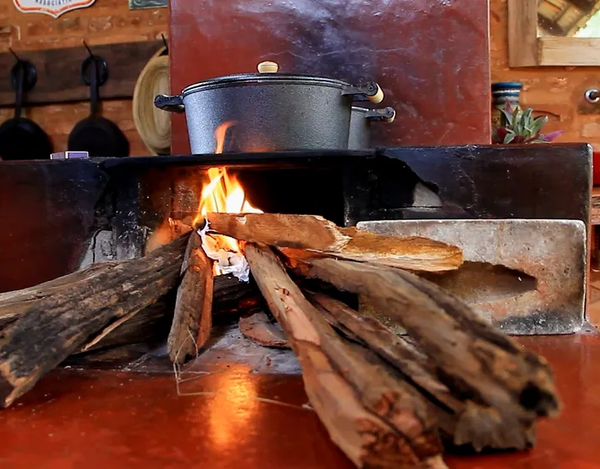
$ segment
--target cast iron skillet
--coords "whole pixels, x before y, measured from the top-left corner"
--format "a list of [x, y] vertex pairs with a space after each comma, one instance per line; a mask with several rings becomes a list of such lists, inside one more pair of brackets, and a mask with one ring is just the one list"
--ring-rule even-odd
[[29, 61], [18, 59], [11, 71], [11, 82], [16, 91], [16, 100], [14, 117], [4, 122], [0, 127], [0, 160], [16, 160], [49, 159], [52, 152], [52, 145], [48, 136], [41, 127], [31, 120], [21, 116], [24, 94], [32, 89], [36, 82], [37, 76], [35, 66]]
[[87, 151], [90, 157], [125, 157], [129, 155], [129, 142], [118, 126], [110, 120], [98, 115], [99, 87], [104, 83], [108, 75], [106, 63], [100, 56], [91, 55], [82, 65], [82, 76], [86, 84], [90, 86], [90, 97], [91, 111], [89, 116], [77, 123], [71, 132], [68, 139], [68, 151]]

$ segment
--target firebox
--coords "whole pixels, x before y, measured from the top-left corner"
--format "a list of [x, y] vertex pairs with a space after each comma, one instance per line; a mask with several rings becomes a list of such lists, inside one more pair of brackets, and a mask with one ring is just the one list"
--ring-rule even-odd
[[383, 148], [363, 151], [323, 151], [242, 153], [78, 160], [5, 162], [0, 165], [0, 217], [2, 228], [0, 236], [0, 292], [23, 288], [69, 273], [93, 262], [134, 258], [144, 255], [146, 239], [167, 218], [182, 220], [197, 210], [204, 171], [210, 167], [223, 166], [238, 177], [250, 203], [266, 212], [321, 215], [341, 226], [353, 226], [362, 221], [376, 220], [474, 218], [572, 219], [588, 223], [590, 187], [590, 151], [588, 145], [555, 145], [551, 147], [534, 145], [521, 147], [484, 146]]

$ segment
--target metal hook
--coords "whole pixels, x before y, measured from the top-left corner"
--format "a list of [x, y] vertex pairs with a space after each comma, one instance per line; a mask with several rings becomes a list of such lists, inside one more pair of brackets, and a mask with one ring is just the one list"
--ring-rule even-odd
[[95, 57], [94, 53], [93, 53], [88, 45], [84, 39], [83, 42], [82, 40], [84, 46], [88, 52], [90, 57]]
[[19, 56], [11, 49], [13, 48], [8, 48], [8, 49], [13, 56], [15, 57], [18, 62], [22, 61], [21, 60]]
[[596, 103], [600, 102], [600, 91], [597, 89], [588, 89], [585, 93], [585, 97], [586, 101], [592, 104], [596, 104]]

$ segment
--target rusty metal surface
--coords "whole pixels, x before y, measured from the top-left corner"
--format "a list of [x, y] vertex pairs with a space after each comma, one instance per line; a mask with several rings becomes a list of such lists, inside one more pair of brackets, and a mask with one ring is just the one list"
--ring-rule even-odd
[[[448, 144], [489, 143], [490, 133], [489, 44], [488, 39], [489, 9], [487, 3], [480, 0], [395, 0], [350, 0], [271, 2], [260, 0], [230, 0], [197, 2], [186, 0], [170, 0], [170, 66], [172, 92], [179, 92], [187, 85], [205, 79], [235, 73], [254, 72], [258, 63], [264, 60], [278, 61], [282, 72], [329, 76], [356, 84], [371, 80], [379, 81], [386, 94], [384, 105], [395, 107], [398, 116], [392, 125], [375, 126], [373, 143], [379, 145], [408, 144]], [[187, 133], [183, 116], [173, 116], [173, 152], [184, 153], [189, 150]]]
[[452, 220], [384, 221], [360, 222], [357, 228], [384, 234], [403, 236], [422, 236], [457, 245], [462, 249], [466, 263], [457, 271], [426, 277], [470, 303], [480, 315], [504, 331], [511, 334], [564, 334], [578, 331], [583, 326], [587, 272], [586, 225], [580, 220]]

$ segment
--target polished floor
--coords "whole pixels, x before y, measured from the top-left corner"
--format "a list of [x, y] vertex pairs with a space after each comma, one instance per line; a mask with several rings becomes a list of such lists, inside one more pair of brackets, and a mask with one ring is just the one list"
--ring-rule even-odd
[[[256, 352], [249, 363], [241, 364], [229, 356], [225, 348], [206, 358], [205, 363], [178, 377], [150, 366], [136, 368], [132, 371], [69, 368], [57, 370], [42, 380], [36, 388], [11, 408], [0, 411], [0, 469], [120, 469], [233, 468], [237, 469], [348, 468], [354, 467], [333, 444], [308, 403], [297, 368], [280, 356], [275, 361]], [[576, 469], [600, 469], [600, 335], [590, 333], [570, 336], [521, 338], [519, 342], [545, 356], [553, 365], [564, 408], [559, 419], [544, 422], [539, 426], [537, 446], [533, 450], [521, 453], [471, 456], [447, 456], [449, 468]], [[274, 366], [275, 373], [267, 372]]]

